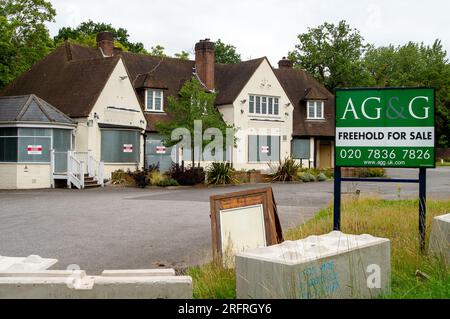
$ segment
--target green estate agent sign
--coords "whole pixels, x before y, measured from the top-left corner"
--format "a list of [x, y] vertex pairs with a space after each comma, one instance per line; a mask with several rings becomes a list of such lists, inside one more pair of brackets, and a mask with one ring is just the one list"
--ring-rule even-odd
[[387, 88], [383, 89], [336, 89], [336, 166], [347, 167], [395, 167], [426, 168], [435, 167], [435, 96], [434, 89], [426, 88]]

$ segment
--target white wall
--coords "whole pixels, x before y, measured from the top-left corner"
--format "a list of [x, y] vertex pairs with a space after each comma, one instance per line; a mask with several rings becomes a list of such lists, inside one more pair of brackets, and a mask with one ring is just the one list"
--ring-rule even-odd
[[32, 189], [51, 188], [51, 167], [49, 163], [44, 163], [40, 164], [35, 163], [31, 164], [17, 164], [17, 189]]
[[51, 168], [49, 163], [41, 163], [43, 164], [35, 163], [31, 164], [11, 163], [2, 163], [0, 166], [0, 189], [34, 189], [51, 188], [51, 176], [50, 172]]
[[17, 163], [0, 163], [0, 189], [16, 189], [17, 187]]
[[[275, 75], [268, 61], [264, 60], [246, 85], [236, 99], [233, 105], [234, 119], [234, 123], [238, 130], [237, 135], [238, 139], [237, 146], [233, 151], [233, 161], [235, 169], [251, 169], [266, 170], [269, 168], [267, 162], [255, 163], [250, 163], [248, 157], [248, 136], [251, 129], [259, 130], [263, 136], [265, 129], [269, 135], [280, 135], [280, 158], [283, 159], [291, 155], [291, 145], [293, 125], [293, 106]], [[279, 116], [249, 115], [249, 94], [279, 97]], [[226, 119], [230, 118], [227, 113], [228, 109], [224, 112], [220, 109]], [[283, 136], [287, 136], [284, 142]], [[243, 99], [247, 101], [242, 103]], [[254, 133], [249, 134], [254, 136]], [[254, 121], [256, 119], [261, 121]]]
[[[76, 119], [77, 123], [76, 148], [76, 152], [84, 152], [91, 150], [96, 159], [100, 161], [101, 153], [101, 131], [98, 125], [100, 123], [105, 124], [135, 127], [139, 127], [144, 131], [146, 127], [146, 121], [139, 102], [129, 78], [123, 61], [120, 59], [95, 104], [88, 118]], [[123, 164], [105, 165], [105, 178], [110, 178], [112, 169], [114, 168], [126, 170], [131, 167], [137, 167], [132, 163], [125, 163]], [[142, 135], [140, 141], [140, 158], [139, 167], [143, 167], [144, 163], [144, 140]], [[123, 81], [120, 77], [126, 77]], [[94, 116], [97, 115], [98, 119]]]

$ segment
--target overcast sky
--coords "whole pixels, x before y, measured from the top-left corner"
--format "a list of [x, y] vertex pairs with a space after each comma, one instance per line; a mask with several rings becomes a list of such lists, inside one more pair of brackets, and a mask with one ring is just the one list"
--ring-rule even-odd
[[297, 41], [297, 35], [306, 31], [308, 27], [314, 27], [325, 22], [337, 22], [344, 19], [353, 27], [359, 29], [367, 42], [378, 45], [403, 44], [410, 40], [430, 44], [437, 38], [441, 39], [446, 50], [450, 53], [450, 1], [446, 0], [409, 1], [403, 0], [297, 0], [282, 1], [260, 0], [235, 0], [217, 1], [195, 0], [188, 1], [174, 0], [105, 0], [101, 1], [87, 0], [51, 0], [57, 12], [56, 22], [48, 25], [53, 37], [62, 26], [73, 27], [86, 20], [110, 23], [115, 27], [123, 27], [129, 31], [131, 41], [144, 43], [147, 50], [157, 44], [164, 46], [168, 54], [172, 55], [183, 50], [193, 53], [193, 48], [198, 39], [209, 38], [216, 40], [220, 38], [223, 42], [235, 45], [244, 60], [263, 56], [267, 56], [272, 64], [276, 65], [279, 59], [293, 49]]

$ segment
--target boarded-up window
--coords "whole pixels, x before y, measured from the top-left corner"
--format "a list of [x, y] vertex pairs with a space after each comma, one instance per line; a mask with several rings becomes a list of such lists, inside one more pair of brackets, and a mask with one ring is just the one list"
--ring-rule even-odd
[[254, 135], [249, 135], [248, 146], [248, 156], [249, 162], [260, 162], [275, 161], [279, 161], [280, 157], [280, 136]]
[[292, 144], [292, 157], [295, 159], [309, 159], [310, 157], [310, 140], [308, 139], [293, 139]]
[[101, 132], [101, 160], [107, 163], [138, 163], [140, 155], [140, 132], [128, 130], [109, 130], [103, 129]]

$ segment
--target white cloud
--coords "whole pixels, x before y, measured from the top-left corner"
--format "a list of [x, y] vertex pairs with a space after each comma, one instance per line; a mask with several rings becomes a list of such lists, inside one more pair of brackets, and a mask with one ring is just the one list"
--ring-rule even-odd
[[116, 27], [124, 27], [129, 31], [131, 40], [143, 42], [147, 49], [157, 44], [164, 46], [167, 53], [172, 54], [183, 50], [192, 52], [195, 42], [202, 38], [221, 39], [236, 46], [244, 59], [268, 56], [272, 64], [276, 64], [279, 59], [293, 49], [297, 41], [296, 36], [310, 28], [326, 22], [336, 23], [344, 18], [351, 26], [360, 30], [366, 41], [379, 45], [393, 44], [398, 45], [411, 41], [431, 43], [437, 38], [441, 39], [446, 49], [450, 51], [450, 20], [447, 15], [450, 10], [450, 2], [446, 0], [412, 1], [400, 0], [369, 0], [336, 0], [298, 1], [290, 0], [281, 2], [272, 0], [232, 0], [220, 2], [201, 0], [184, 1], [178, 0], [155, 0], [151, 1], [135, 0], [120, 1], [116, 0], [93, 1], [89, 0], [51, 0], [57, 11], [56, 23], [49, 24], [51, 34], [55, 35], [60, 27], [67, 26], [74, 26], [89, 19], [98, 22], [110, 23]]

